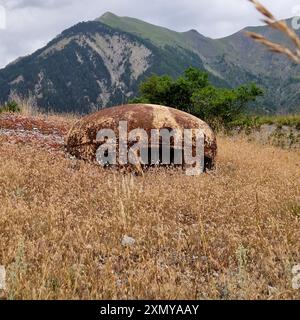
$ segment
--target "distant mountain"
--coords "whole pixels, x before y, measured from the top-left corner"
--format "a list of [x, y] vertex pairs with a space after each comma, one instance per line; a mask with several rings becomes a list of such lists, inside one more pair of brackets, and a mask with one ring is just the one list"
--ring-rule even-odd
[[[203, 36], [194, 30], [181, 33], [147, 23], [137, 19], [126, 17], [119, 17], [111, 13], [107, 13], [94, 21], [80, 23], [63, 32], [41, 49], [29, 56], [17, 60], [0, 71], [0, 102], [6, 101], [13, 90], [24, 96], [31, 94], [36, 98], [39, 105], [46, 109], [57, 111], [86, 113], [99, 108], [124, 103], [138, 93], [138, 86], [141, 81], [152, 74], [178, 76], [190, 65], [209, 72], [211, 81], [217, 86], [232, 87], [252, 81], [265, 88], [266, 93], [264, 98], [260, 100], [256, 111], [263, 111], [283, 113], [300, 111], [300, 68], [285, 58], [268, 52], [264, 48], [246, 37], [243, 30], [227, 38], [214, 40]], [[268, 27], [247, 28], [281, 42], [285, 41], [277, 32]]]

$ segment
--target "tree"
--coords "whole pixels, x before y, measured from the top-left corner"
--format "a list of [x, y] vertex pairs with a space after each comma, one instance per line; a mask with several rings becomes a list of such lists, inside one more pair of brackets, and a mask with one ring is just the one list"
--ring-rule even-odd
[[211, 123], [217, 122], [223, 124], [231, 122], [241, 115], [248, 103], [255, 100], [258, 96], [263, 94], [262, 90], [254, 84], [250, 84], [248, 85], [242, 86], [236, 89], [225, 89], [213, 87], [211, 85], [202, 89], [195, 91], [192, 96], [193, 114]]
[[262, 95], [262, 91], [254, 84], [245, 85], [235, 89], [216, 88], [209, 82], [207, 73], [194, 68], [188, 68], [181, 77], [175, 80], [168, 76], [160, 76], [155, 75], [149, 78], [140, 85], [141, 96], [130, 103], [148, 103], [165, 105], [179, 109], [190, 113], [207, 121], [212, 125], [216, 122], [225, 124], [233, 120], [241, 114], [248, 102], [253, 101], [260, 95]]
[[160, 77], [156, 75], [154, 75], [147, 79], [145, 82], [141, 83], [140, 87], [140, 91], [142, 94], [142, 96], [131, 101], [131, 103], [154, 103], [152, 104], [158, 103], [167, 105], [170, 101], [170, 90], [172, 83], [172, 78], [168, 76], [164, 76]]
[[188, 112], [192, 112], [192, 103], [191, 99], [194, 91], [205, 87], [209, 85], [208, 78], [208, 74], [194, 68], [188, 68], [181, 77], [179, 77], [175, 82], [170, 76], [161, 76], [153, 75], [140, 85], [141, 97], [132, 100], [131, 103], [149, 103], [166, 105], [184, 110]]

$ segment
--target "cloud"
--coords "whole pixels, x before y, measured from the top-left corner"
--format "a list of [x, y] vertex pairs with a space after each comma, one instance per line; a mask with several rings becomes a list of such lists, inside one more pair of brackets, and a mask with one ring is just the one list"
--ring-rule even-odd
[[[31, 53], [45, 45], [54, 37], [65, 29], [81, 21], [93, 20], [107, 11], [123, 16], [131, 16], [178, 31], [184, 31], [195, 29], [207, 36], [214, 38], [227, 36], [247, 26], [261, 24], [259, 15], [247, 0], [171, 0], [125, 0], [87, 0], [83, 1], [79, 0], [0, 0], [0, 4], [6, 8], [7, 29], [0, 31], [0, 68], [17, 58]], [[278, 18], [287, 18], [296, 13], [292, 10], [299, 4], [298, 0], [261, 0], [265, 5], [271, 9]]]
[[73, 0], [59, 0], [61, 1], [53, 0], [48, 0], [44, 1], [36, 0], [10, 0], [5, 3], [7, 7], [11, 9], [24, 8], [32, 7], [47, 8], [59, 8], [66, 5], [66, 4], [70, 4]]

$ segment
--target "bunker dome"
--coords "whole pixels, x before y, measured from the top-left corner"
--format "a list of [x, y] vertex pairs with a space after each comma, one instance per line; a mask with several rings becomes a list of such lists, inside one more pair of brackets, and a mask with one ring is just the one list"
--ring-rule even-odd
[[[179, 130], [183, 132], [186, 129], [200, 129], [204, 136], [205, 170], [210, 170], [214, 168], [217, 151], [217, 146], [215, 134], [209, 126], [203, 121], [189, 114], [176, 109], [158, 105], [144, 104], [131, 104], [108, 108], [84, 117], [75, 124], [68, 134], [67, 139], [67, 151], [77, 158], [89, 161], [95, 161], [98, 148], [105, 142], [100, 142], [97, 138], [98, 132], [102, 130], [111, 130], [115, 133], [117, 145], [120, 140], [119, 131], [119, 124], [126, 121], [128, 133], [134, 130], [142, 129], [150, 138], [153, 130], [160, 130], [167, 129], [171, 132], [173, 130]], [[152, 147], [149, 137], [149, 148]], [[172, 145], [172, 141], [169, 143]]]

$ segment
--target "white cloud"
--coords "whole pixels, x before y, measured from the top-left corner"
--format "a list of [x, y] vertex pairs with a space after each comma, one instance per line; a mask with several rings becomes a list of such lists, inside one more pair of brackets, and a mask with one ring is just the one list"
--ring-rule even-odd
[[[159, 0], [83, 0], [0, 0], [0, 4], [4, 5], [6, 9], [7, 28], [0, 31], [0, 67], [5, 65], [20, 56], [29, 54], [44, 45], [63, 30], [81, 21], [92, 20], [102, 15], [105, 11], [110, 11], [118, 15], [132, 16], [143, 20], [179, 31], [194, 29], [207, 36], [215, 38], [229, 35], [247, 26], [260, 24], [260, 17], [251, 4], [246, 0], [167, 0], [163, 1]], [[272, 10], [279, 19], [293, 16], [293, 8], [299, 4], [299, 0], [261, 0], [265, 5]]]

